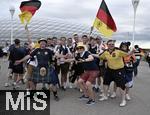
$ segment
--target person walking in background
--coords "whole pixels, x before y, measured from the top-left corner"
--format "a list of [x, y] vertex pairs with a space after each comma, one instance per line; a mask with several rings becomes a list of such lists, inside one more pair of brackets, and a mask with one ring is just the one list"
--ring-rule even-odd
[[8, 77], [7, 81], [4, 86], [7, 87], [9, 87], [11, 85], [10, 82], [12, 80], [13, 72], [13, 64], [11, 60], [10, 59], [10, 53], [15, 47], [15, 43], [13, 43], [13, 44], [9, 46], [8, 53], [8, 73], [7, 77]]
[[0, 46], [0, 58], [3, 57], [3, 53], [2, 46]]
[[143, 54], [144, 54], [141, 48], [140, 49], [138, 45], [136, 45], [134, 46], [135, 50], [134, 52], [136, 59], [136, 60], [134, 64], [134, 76], [136, 77], [138, 74], [138, 67], [142, 58]]
[[3, 55], [4, 59], [7, 58], [9, 49], [9, 45], [6, 41], [5, 46], [2, 50], [3, 51]]
[[147, 53], [146, 60], [148, 63], [150, 68], [150, 51]]

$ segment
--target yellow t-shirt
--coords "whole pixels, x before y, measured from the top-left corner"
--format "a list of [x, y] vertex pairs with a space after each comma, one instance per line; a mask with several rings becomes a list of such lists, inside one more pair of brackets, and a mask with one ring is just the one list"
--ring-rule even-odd
[[123, 57], [129, 55], [127, 53], [118, 49], [116, 49], [111, 53], [109, 53], [108, 50], [104, 51], [100, 56], [100, 59], [103, 60], [107, 60], [107, 64], [110, 69], [114, 69], [115, 70], [120, 69], [124, 67]]

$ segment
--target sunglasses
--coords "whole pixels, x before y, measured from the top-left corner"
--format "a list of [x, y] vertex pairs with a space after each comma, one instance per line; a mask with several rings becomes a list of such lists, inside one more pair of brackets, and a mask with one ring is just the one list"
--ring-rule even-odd
[[75, 49], [79, 50], [80, 49], [85, 49], [82, 47], [78, 47]]
[[115, 45], [113, 44], [107, 44], [110, 45]]

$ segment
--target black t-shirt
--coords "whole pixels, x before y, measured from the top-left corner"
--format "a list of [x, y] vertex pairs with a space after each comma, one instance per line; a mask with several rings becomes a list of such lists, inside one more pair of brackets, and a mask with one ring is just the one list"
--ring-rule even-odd
[[[26, 56], [27, 53], [25, 48], [21, 47], [15, 48], [17, 47], [13, 47], [10, 51], [9, 60], [11, 60], [13, 64], [16, 60], [19, 60]], [[21, 64], [22, 64], [22, 63], [21, 62]]]
[[[98, 66], [94, 60], [89, 62], [84, 62], [82, 63], [84, 70], [98, 70], [99, 69]], [[83, 55], [79, 57], [80, 54], [77, 54], [78, 58], [83, 59], [83, 60], [87, 59], [89, 55], [92, 55], [87, 51], [85, 51]]]
[[89, 50], [92, 54], [96, 54], [97, 52], [97, 48], [98, 50], [97, 46], [93, 47], [92, 48], [91, 44], [89, 44]]
[[13, 44], [9, 46], [9, 52], [10, 52], [15, 48], [15, 44]]
[[136, 48], [134, 52], [135, 56], [142, 56], [138, 53], [141, 53], [141, 49], [140, 48]]
[[45, 67], [49, 66], [52, 61], [53, 52], [49, 49], [44, 49], [39, 48], [35, 49], [30, 55], [33, 57], [36, 56], [37, 57], [38, 65], [38, 66], [43, 67], [44, 66]]

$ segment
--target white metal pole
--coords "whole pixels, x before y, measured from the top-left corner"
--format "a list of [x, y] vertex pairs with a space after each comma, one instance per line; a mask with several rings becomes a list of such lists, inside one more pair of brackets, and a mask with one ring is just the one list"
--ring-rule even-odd
[[132, 43], [132, 47], [134, 47], [135, 41], [135, 25], [136, 13], [137, 7], [139, 3], [140, 0], [132, 0], [132, 4], [134, 9], [134, 15], [133, 26], [133, 30]]
[[134, 16], [133, 29], [133, 34], [132, 38], [133, 36], [132, 41], [132, 47], [134, 47], [135, 41], [135, 22], [136, 16], [136, 12], [134, 10]]
[[12, 5], [9, 10], [10, 10], [11, 16], [11, 41], [10, 41], [12, 45], [13, 43], [13, 17], [15, 10], [15, 9]]
[[13, 44], [13, 16], [11, 16], [11, 44]]

